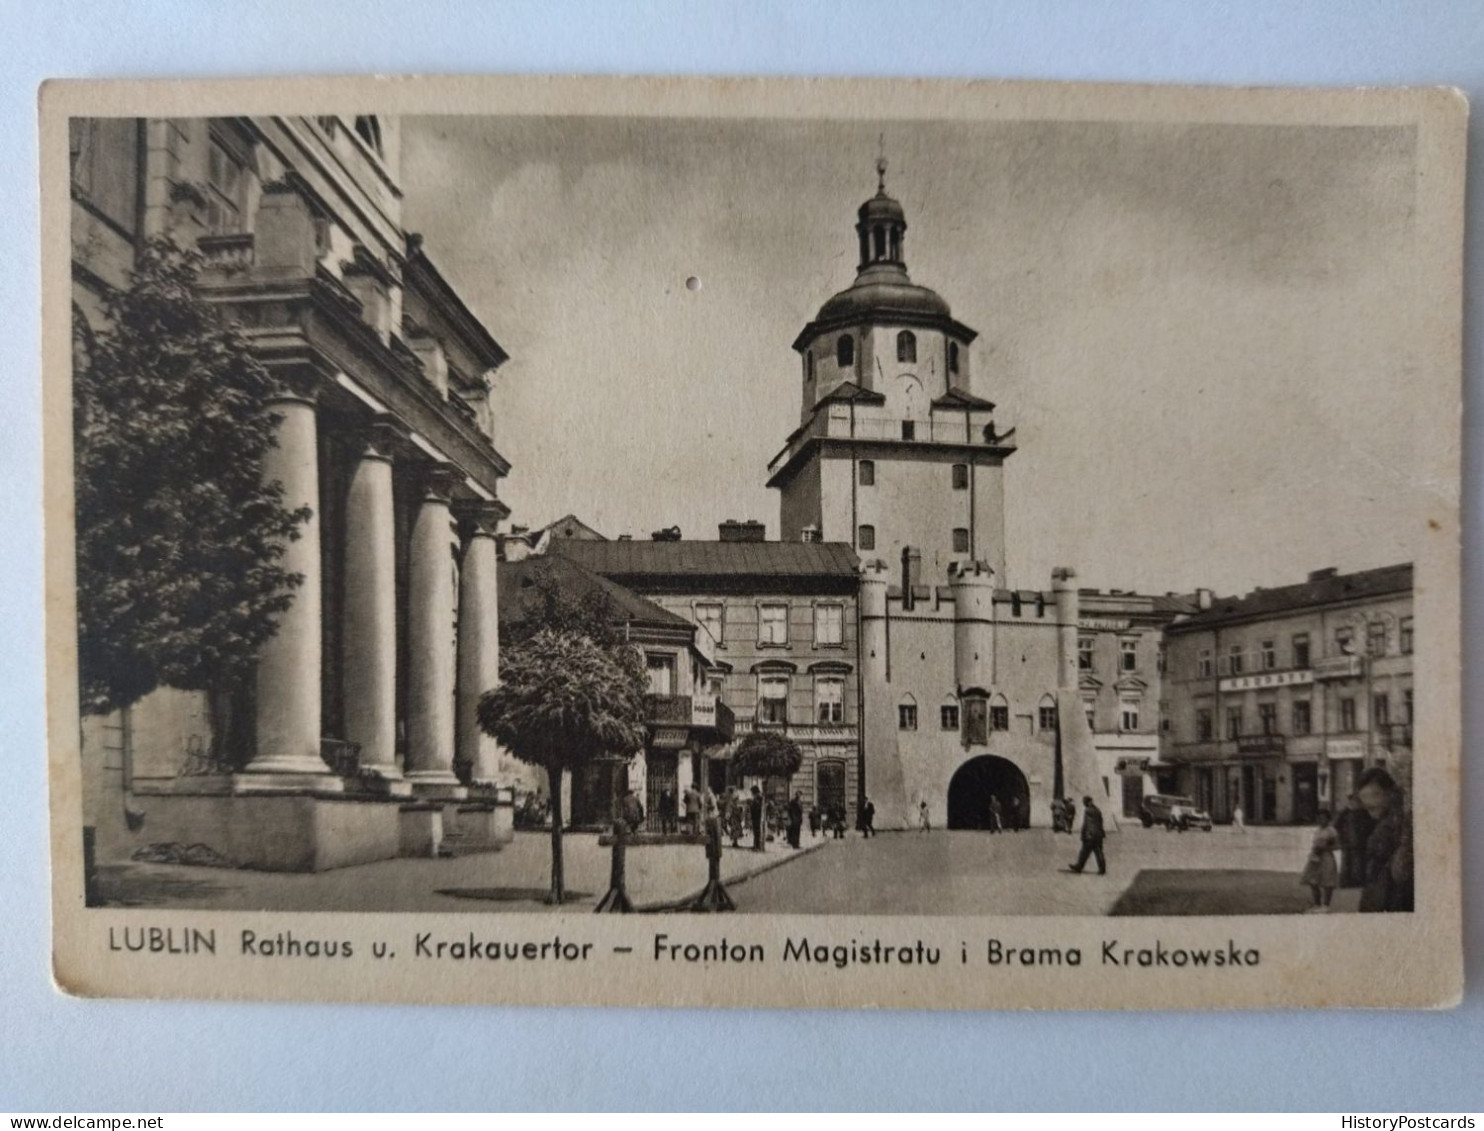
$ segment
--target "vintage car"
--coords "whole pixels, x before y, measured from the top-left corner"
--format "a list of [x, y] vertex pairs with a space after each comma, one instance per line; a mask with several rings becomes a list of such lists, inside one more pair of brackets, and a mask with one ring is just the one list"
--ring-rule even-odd
[[1193, 799], [1185, 796], [1153, 794], [1143, 797], [1140, 813], [1140, 819], [1145, 829], [1157, 824], [1183, 832], [1189, 829], [1202, 829], [1208, 832], [1212, 831], [1212, 820], [1208, 813], [1198, 807]]

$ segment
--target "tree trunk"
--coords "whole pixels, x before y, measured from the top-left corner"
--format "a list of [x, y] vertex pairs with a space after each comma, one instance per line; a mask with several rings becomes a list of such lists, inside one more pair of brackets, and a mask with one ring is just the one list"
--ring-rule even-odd
[[565, 898], [563, 862], [562, 815], [562, 767], [558, 764], [550, 764], [547, 768], [551, 806], [552, 831], [551, 836], [552, 859], [551, 874], [551, 884], [547, 903], [561, 905]]

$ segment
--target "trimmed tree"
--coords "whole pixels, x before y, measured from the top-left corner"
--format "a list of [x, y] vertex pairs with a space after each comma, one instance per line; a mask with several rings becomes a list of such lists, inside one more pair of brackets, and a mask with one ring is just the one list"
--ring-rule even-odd
[[798, 745], [784, 734], [772, 730], [760, 729], [747, 734], [739, 744], [732, 760], [740, 775], [766, 778], [792, 778], [802, 765], [802, 753]]
[[82, 344], [74, 377], [77, 570], [80, 693], [83, 712], [102, 713], [131, 704], [161, 685], [222, 693], [240, 686], [303, 579], [277, 564], [311, 511], [284, 507], [282, 484], [262, 482], [263, 459], [274, 444], [278, 417], [267, 409], [276, 384], [232, 322], [196, 290], [202, 257], [160, 237], [143, 246], [130, 285], [106, 298], [104, 326], [91, 336], [79, 327]]
[[629, 755], [644, 744], [647, 673], [638, 651], [626, 646], [606, 646], [584, 632], [543, 628], [502, 652], [499, 686], [482, 694], [477, 713], [481, 728], [522, 761], [545, 768], [548, 777], [552, 817], [551, 840], [552, 861], [549, 903], [565, 902], [562, 842], [562, 779], [564, 771], [578, 771], [600, 756]]

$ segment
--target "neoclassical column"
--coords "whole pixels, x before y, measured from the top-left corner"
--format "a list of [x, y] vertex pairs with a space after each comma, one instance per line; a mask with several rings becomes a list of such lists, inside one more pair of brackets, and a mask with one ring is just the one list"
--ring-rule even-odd
[[321, 757], [321, 681], [322, 677], [321, 598], [321, 541], [320, 537], [316, 394], [311, 376], [286, 382], [268, 408], [279, 417], [276, 446], [268, 451], [263, 460], [263, 479], [283, 484], [282, 506], [289, 508], [310, 507], [310, 519], [299, 527], [299, 538], [288, 542], [280, 563], [283, 569], [302, 576], [289, 608], [279, 616], [276, 630], [259, 651], [256, 678], [256, 749], [240, 780], [241, 788], [311, 787], [331, 790], [341, 785]]
[[393, 452], [400, 434], [388, 417], [373, 422], [364, 432], [364, 445], [351, 475], [345, 513], [342, 655], [342, 691], [346, 739], [360, 745], [360, 766], [376, 775], [393, 792], [410, 792], [396, 764], [396, 670], [397, 650]]
[[471, 764], [473, 783], [495, 785], [498, 765], [498, 745], [479, 728], [476, 708], [481, 694], [497, 684], [499, 662], [496, 527], [506, 512], [503, 506], [492, 501], [467, 504], [455, 508], [465, 540], [460, 577], [457, 654], [458, 664], [457, 730], [458, 758]]
[[453, 579], [451, 496], [463, 477], [449, 464], [438, 464], [423, 473], [421, 496], [412, 525], [408, 569], [408, 699], [406, 777], [419, 795], [458, 798], [468, 794], [453, 772], [455, 719], [454, 704], [455, 676], [454, 637], [455, 597]]

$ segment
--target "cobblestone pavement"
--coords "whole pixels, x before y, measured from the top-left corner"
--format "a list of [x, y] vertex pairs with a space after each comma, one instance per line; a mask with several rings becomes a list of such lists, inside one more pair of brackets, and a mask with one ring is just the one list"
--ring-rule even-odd
[[[1083, 875], [1067, 871], [1078, 851], [1079, 838], [1039, 829], [993, 835], [979, 832], [888, 833], [867, 841], [856, 837], [776, 871], [738, 885], [731, 891], [740, 911], [787, 913], [968, 915], [1108, 915], [1137, 878], [1142, 898], [1137, 904], [1172, 914], [1180, 899], [1158, 899], [1163, 876], [1201, 890], [1204, 874], [1212, 876], [1210, 887], [1233, 893], [1224, 903], [1214, 899], [1200, 906], [1203, 913], [1291, 913], [1305, 909], [1308, 891], [1297, 884], [1312, 830], [1303, 828], [1250, 828], [1243, 834], [1222, 827], [1210, 832], [1180, 833], [1132, 826], [1111, 834], [1106, 841], [1108, 875], [1098, 876], [1092, 863]], [[1238, 872], [1246, 883], [1217, 882], [1217, 876]], [[1336, 910], [1349, 906], [1342, 892], [1336, 899]], [[1140, 913], [1127, 905], [1119, 911]]]
[[[544, 901], [550, 880], [550, 839], [548, 833], [522, 832], [501, 851], [440, 859], [396, 859], [312, 874], [280, 873], [130, 862], [103, 865], [99, 884], [106, 902], [114, 906], [153, 906], [184, 909], [319, 911], [417, 911], [495, 913], [551, 911]], [[640, 907], [675, 902], [698, 892], [707, 880], [707, 861], [702, 846], [664, 845], [628, 849], [627, 887], [631, 900]], [[610, 849], [599, 845], [595, 834], [568, 834], [564, 839], [565, 876], [569, 899], [564, 910], [590, 910], [606, 892], [610, 874]], [[723, 882], [786, 862], [824, 844], [806, 837], [800, 852], [773, 841], [762, 854], [744, 848], [723, 851]]]
[[[1227, 828], [1182, 834], [1133, 826], [1107, 837], [1108, 875], [1067, 872], [1079, 846], [1078, 838], [1041, 829], [993, 835], [979, 832], [891, 832], [866, 840], [854, 834], [844, 840], [806, 839], [801, 853], [771, 842], [766, 853], [726, 849], [722, 875], [740, 911], [807, 914], [1046, 915], [1292, 913], [1304, 910], [1308, 893], [1296, 882], [1312, 831], [1304, 828], [1250, 828], [1241, 835]], [[549, 836], [522, 832], [504, 850], [445, 859], [398, 859], [313, 874], [292, 874], [139, 863], [104, 865], [101, 887], [110, 905], [191, 909], [512, 913], [551, 911], [545, 901], [550, 865]], [[628, 892], [640, 908], [672, 904], [698, 892], [706, 877], [706, 857], [698, 845], [667, 845], [629, 849]], [[610, 853], [590, 834], [571, 834], [564, 840], [569, 910], [590, 910], [607, 890]], [[1353, 910], [1352, 892], [1336, 894], [1336, 910]]]

